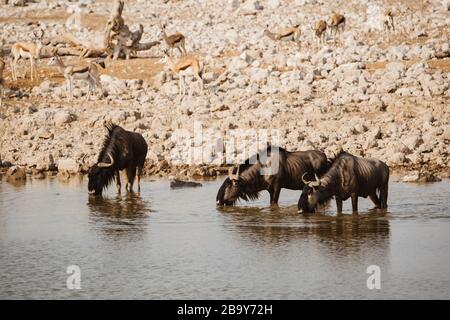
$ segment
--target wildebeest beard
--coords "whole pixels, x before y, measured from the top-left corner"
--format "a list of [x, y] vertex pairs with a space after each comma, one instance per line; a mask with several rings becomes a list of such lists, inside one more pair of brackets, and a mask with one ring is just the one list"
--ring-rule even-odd
[[[234, 179], [226, 178], [219, 190], [216, 199], [216, 203], [220, 205], [235, 205], [238, 199], [245, 200], [243, 201], [255, 200], [259, 198], [259, 192], [262, 191], [261, 187], [259, 171], [260, 165], [258, 164], [249, 164], [248, 163], [239, 165], [239, 169], [240, 173], [246, 173], [241, 177]], [[237, 168], [233, 168], [233, 174], [237, 173]]]
[[298, 208], [302, 210], [303, 213], [311, 213], [315, 212], [315, 211], [318, 206], [322, 206], [328, 204], [333, 197], [333, 196], [326, 188], [322, 186], [316, 187], [311, 187], [310, 185], [306, 185], [303, 189], [300, 197], [298, 203]]
[[91, 193], [93, 190], [95, 195], [101, 195], [103, 191], [107, 188], [114, 178], [115, 171], [113, 167], [105, 168], [100, 168], [96, 165], [90, 168], [88, 175], [89, 180], [88, 185], [88, 189]]

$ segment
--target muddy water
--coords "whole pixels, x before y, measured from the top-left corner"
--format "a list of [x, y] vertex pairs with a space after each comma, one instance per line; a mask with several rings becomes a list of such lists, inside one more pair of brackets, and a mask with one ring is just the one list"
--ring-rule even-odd
[[[28, 181], [25, 185], [12, 185], [0, 180], [0, 298], [117, 298], [121, 299], [138, 298], [274, 298], [279, 299], [350, 298], [450, 298], [450, 211], [449, 207], [450, 181], [424, 185], [391, 183], [388, 213], [370, 211], [371, 203], [362, 199], [360, 203], [361, 215], [346, 214], [339, 218], [334, 215], [334, 206], [327, 208], [323, 214], [305, 217], [297, 214], [296, 205], [299, 193], [282, 190], [279, 210], [267, 207], [268, 197], [265, 193], [258, 201], [219, 211], [215, 205], [215, 195], [220, 182], [206, 182], [202, 188], [171, 190], [167, 181], [144, 182], [140, 193], [118, 195], [112, 187], [103, 198], [88, 197], [85, 180], [72, 179], [69, 183], [49, 179]], [[77, 264], [81, 271], [81, 290], [68, 290], [66, 267]], [[369, 265], [379, 265], [381, 273], [381, 290], [368, 290], [366, 283], [370, 275], [365, 272]], [[345, 202], [344, 207], [348, 212], [351, 203]]]

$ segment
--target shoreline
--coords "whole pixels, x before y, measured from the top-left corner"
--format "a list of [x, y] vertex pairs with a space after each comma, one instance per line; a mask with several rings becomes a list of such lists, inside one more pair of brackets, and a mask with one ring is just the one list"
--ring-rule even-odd
[[[164, 180], [171, 181], [175, 180], [188, 181], [213, 181], [226, 178], [229, 170], [232, 166], [209, 167], [203, 166], [181, 166], [168, 167], [164, 170], [159, 172], [154, 170], [158, 165], [144, 166], [142, 178], [147, 179]], [[4, 180], [11, 183], [20, 182], [24, 182], [30, 178], [35, 179], [58, 178], [63, 180], [67, 180], [79, 177], [87, 177], [87, 171], [81, 170], [77, 172], [73, 172], [58, 170], [39, 170], [33, 167], [28, 167], [12, 165], [11, 167], [0, 167], [0, 180]], [[404, 167], [402, 168], [390, 168], [390, 180], [395, 182], [416, 183], [428, 183], [439, 182], [446, 179], [450, 179], [450, 168], [445, 168], [440, 171], [436, 171]], [[13, 174], [10, 170], [16, 170]], [[121, 177], [124, 173], [121, 170]]]

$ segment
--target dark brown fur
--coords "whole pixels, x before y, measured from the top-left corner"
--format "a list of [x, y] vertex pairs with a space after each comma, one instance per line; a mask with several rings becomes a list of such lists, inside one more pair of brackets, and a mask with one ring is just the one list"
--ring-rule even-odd
[[[103, 190], [111, 183], [115, 175], [118, 189], [120, 192], [120, 180], [119, 171], [126, 169], [127, 181], [126, 189], [132, 191], [133, 182], [136, 176], [136, 169], [138, 180], [138, 188], [140, 188], [140, 178], [147, 154], [148, 146], [141, 134], [125, 130], [119, 126], [112, 124], [106, 126], [108, 133], [105, 139], [96, 164], [89, 169], [89, 177], [88, 190], [96, 194], [101, 194]], [[110, 155], [114, 160], [114, 164], [109, 167], [102, 167], [98, 165], [101, 163], [111, 163]]]
[[[247, 159], [244, 163], [239, 165], [239, 179], [225, 179], [217, 194], [216, 201], [217, 205], [234, 205], [239, 198], [246, 201], [257, 199], [260, 191], [265, 190], [269, 192], [271, 205], [276, 205], [282, 188], [294, 190], [300, 190], [305, 186], [301, 178], [303, 174], [312, 178], [316, 174], [321, 175], [328, 169], [328, 162], [325, 154], [317, 150], [290, 152], [282, 148], [279, 148], [279, 167], [277, 172], [272, 175], [261, 175], [260, 170], [265, 162], [259, 153]], [[273, 151], [276, 147], [269, 146], [267, 150], [267, 159], [274, 159]], [[238, 168], [234, 168], [235, 174]]]
[[[328, 201], [334, 196], [336, 199], [338, 213], [342, 212], [342, 201], [346, 200], [351, 197], [353, 212], [357, 212], [358, 208], [358, 197], [369, 197], [374, 203], [377, 208], [387, 208], [388, 187], [389, 177], [389, 167], [382, 161], [375, 159], [367, 159], [354, 156], [346, 152], [341, 152], [333, 161], [329, 170], [317, 181], [313, 181], [304, 187], [298, 203], [298, 209], [304, 212], [314, 212], [318, 205], [322, 204]], [[376, 194], [379, 190], [379, 196]]]

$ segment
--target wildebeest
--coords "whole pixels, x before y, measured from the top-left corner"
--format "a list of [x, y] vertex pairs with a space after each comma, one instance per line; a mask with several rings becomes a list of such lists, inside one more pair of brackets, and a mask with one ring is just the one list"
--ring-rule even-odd
[[[342, 212], [342, 202], [351, 196], [353, 213], [358, 211], [358, 197], [369, 197], [377, 208], [387, 208], [389, 173], [389, 167], [382, 161], [375, 159], [367, 159], [354, 156], [346, 152], [342, 151], [332, 161], [331, 168], [320, 178], [316, 176], [315, 181], [309, 181], [304, 180], [305, 186], [298, 202], [298, 206], [299, 212], [314, 212], [318, 205], [323, 204], [335, 196], [338, 214]], [[376, 194], [379, 190], [379, 196]]]
[[[260, 151], [232, 170], [230, 176], [225, 179], [217, 194], [216, 201], [216, 205], [234, 205], [238, 199], [242, 199], [246, 201], [257, 199], [260, 191], [266, 190], [270, 193], [270, 205], [277, 205], [281, 189], [285, 188], [293, 190], [301, 190], [304, 186], [301, 177], [305, 174], [311, 178], [316, 174], [320, 175], [327, 171], [328, 165], [327, 157], [324, 153], [316, 150], [291, 152], [279, 147], [272, 146], [268, 146], [264, 153], [267, 157], [261, 155]], [[267, 168], [271, 161], [278, 161], [278, 170], [270, 173], [260, 171]]]
[[125, 169], [127, 178], [126, 190], [132, 191], [133, 183], [136, 176], [137, 169], [138, 187], [140, 191], [140, 178], [147, 153], [148, 147], [146, 142], [141, 134], [124, 130], [123, 128], [117, 125], [110, 123], [105, 126], [109, 132], [106, 136], [96, 164], [89, 169], [88, 178], [89, 178], [88, 189], [90, 194], [101, 195], [102, 191], [109, 185], [116, 175], [116, 180], [117, 188], [119, 192], [121, 187], [119, 171]]

